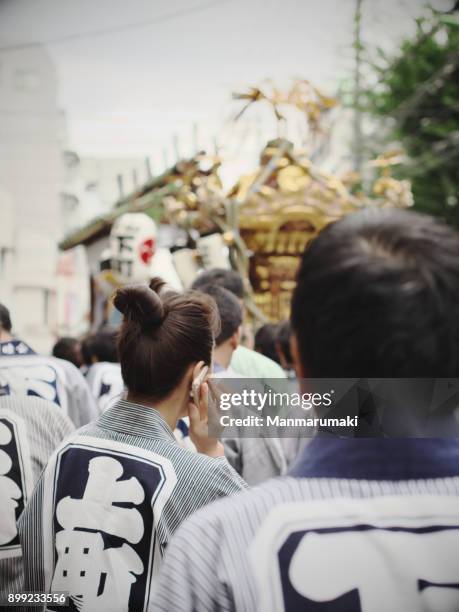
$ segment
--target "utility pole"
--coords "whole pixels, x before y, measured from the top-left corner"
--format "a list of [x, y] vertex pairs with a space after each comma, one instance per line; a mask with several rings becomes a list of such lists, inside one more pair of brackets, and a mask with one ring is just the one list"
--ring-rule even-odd
[[355, 49], [354, 88], [353, 103], [354, 107], [353, 128], [353, 165], [355, 171], [360, 172], [362, 167], [363, 159], [363, 143], [361, 102], [361, 54], [362, 50], [361, 31], [362, 9], [363, 0], [355, 0], [356, 4], [354, 16], [354, 51]]

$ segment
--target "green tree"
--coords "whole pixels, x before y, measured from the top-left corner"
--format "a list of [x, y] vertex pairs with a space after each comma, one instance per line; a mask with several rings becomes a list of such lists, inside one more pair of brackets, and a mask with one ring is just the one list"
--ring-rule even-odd
[[385, 143], [397, 141], [402, 145], [408, 155], [408, 162], [397, 169], [398, 177], [411, 179], [416, 210], [440, 216], [450, 223], [459, 227], [459, 21], [453, 16], [432, 12], [431, 18], [417, 19], [417, 35], [411, 40], [405, 40], [396, 56], [389, 58], [380, 50], [376, 50], [377, 60], [372, 62], [373, 83], [363, 93], [361, 99], [362, 109], [379, 118], [378, 127]]

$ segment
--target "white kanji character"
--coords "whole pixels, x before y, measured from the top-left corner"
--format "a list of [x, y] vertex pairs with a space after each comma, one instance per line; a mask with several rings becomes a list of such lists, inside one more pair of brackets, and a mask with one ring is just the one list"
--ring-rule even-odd
[[136, 580], [136, 575], [142, 574], [144, 569], [142, 561], [135, 551], [126, 543], [120, 547], [104, 549], [104, 543], [101, 533], [65, 530], [58, 533], [56, 537], [56, 547], [58, 554], [58, 560], [55, 569], [51, 590], [56, 591], [68, 591], [75, 602], [80, 612], [92, 612], [96, 610], [115, 612], [125, 612], [128, 607], [131, 586]]
[[17, 354], [19, 354], [23, 355], [27, 353], [28, 353], [29, 350], [27, 346], [22, 342], [21, 342], [16, 346], [16, 350]]
[[[399, 530], [392, 531], [380, 529], [336, 532], [322, 534], [310, 533], [303, 537], [292, 558], [289, 568], [290, 583], [296, 591], [314, 602], [333, 600], [352, 590], [358, 590], [361, 612], [384, 612], [388, 610], [458, 610], [459, 592], [454, 589], [449, 590], [447, 584], [457, 584], [457, 571], [459, 556], [459, 532], [456, 528], [422, 533]], [[426, 581], [430, 587], [425, 594], [419, 586], [419, 581]], [[424, 607], [422, 601], [431, 603]]]
[[116, 506], [112, 504], [129, 502], [135, 505], [141, 504], [145, 497], [145, 491], [135, 476], [125, 480], [118, 480], [123, 474], [123, 466], [118, 460], [107, 456], [100, 456], [90, 459], [88, 466], [89, 474], [82, 499], [75, 499], [68, 496], [60, 500], [56, 508], [56, 518], [64, 530], [59, 532], [56, 537], [56, 546], [58, 558], [53, 579], [52, 589], [67, 591], [74, 597], [80, 610], [90, 612], [97, 610], [123, 611], [127, 610], [132, 582], [136, 582], [136, 576], [143, 573], [143, 562], [133, 548], [125, 543], [121, 546], [105, 549], [102, 535], [93, 531], [100, 531], [120, 538], [134, 544], [142, 539], [144, 532], [143, 517], [137, 509]]
[[113, 458], [105, 456], [101, 456], [90, 459], [88, 468], [89, 474], [83, 498], [79, 499], [74, 499], [68, 496], [60, 500], [56, 508], [56, 517], [60, 524], [66, 529], [80, 528], [85, 529], [99, 530], [119, 537], [133, 543], [138, 543], [144, 535], [144, 528], [142, 516], [136, 509], [113, 506], [113, 502], [130, 502], [136, 505], [140, 504], [144, 499], [145, 494], [142, 486], [135, 477], [121, 481], [116, 480], [123, 475], [123, 468], [120, 462]]
[[56, 388], [57, 378], [56, 371], [51, 366], [45, 365], [38, 365], [36, 366], [30, 366], [24, 371], [27, 381], [29, 390], [36, 394], [40, 397], [54, 402], [57, 401], [57, 395]]
[[[17, 500], [22, 497], [22, 493], [15, 481], [5, 475], [11, 470], [12, 465], [12, 461], [10, 457], [4, 450], [0, 450], [0, 545], [6, 544], [12, 541], [17, 534], [16, 519], [16, 509], [18, 505]], [[11, 441], [12, 437], [11, 432], [7, 426], [0, 422], [0, 445], [6, 445]]]
[[44, 399], [58, 403], [56, 387], [57, 383], [57, 377], [55, 369], [47, 365], [22, 366], [19, 364], [16, 366], [8, 366], [2, 369], [2, 376], [13, 390], [15, 395], [27, 395], [31, 392], [36, 395]]
[[11, 343], [7, 343], [2, 346], [2, 353], [6, 355], [14, 355], [15, 351], [14, 345]]

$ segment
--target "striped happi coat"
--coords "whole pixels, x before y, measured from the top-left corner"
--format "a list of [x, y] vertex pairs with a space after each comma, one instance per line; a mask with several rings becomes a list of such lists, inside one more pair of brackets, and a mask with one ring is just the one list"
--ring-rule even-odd
[[172, 539], [149, 612], [321, 612], [377, 612], [402, 611], [457, 612], [459, 608], [459, 440], [453, 439], [315, 439], [306, 448], [299, 462], [287, 477], [274, 479], [233, 499], [220, 500], [187, 520]]
[[8, 594], [22, 589], [22, 553], [16, 523], [32, 494], [34, 486], [52, 453], [61, 443], [63, 439], [74, 431], [72, 423], [55, 404], [36, 397], [0, 396], [0, 601], [5, 600]]
[[146, 609], [155, 575], [172, 534], [187, 516], [213, 500], [245, 489], [246, 485], [224, 458], [212, 458], [191, 452], [180, 447], [169, 427], [157, 411], [151, 408], [121, 400], [103, 413], [97, 421], [81, 429], [61, 446], [51, 459], [20, 522], [20, 536], [24, 551], [25, 589], [29, 591], [69, 591], [72, 610], [110, 612]]

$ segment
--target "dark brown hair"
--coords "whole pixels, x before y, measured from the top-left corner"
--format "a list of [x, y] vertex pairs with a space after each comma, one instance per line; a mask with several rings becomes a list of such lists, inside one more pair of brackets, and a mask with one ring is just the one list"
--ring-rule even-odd
[[0, 329], [2, 329], [7, 332], [10, 332], [12, 328], [11, 318], [10, 317], [10, 313], [6, 306], [0, 303]]
[[215, 304], [210, 297], [198, 292], [190, 291], [180, 294], [174, 291], [164, 289], [165, 282], [158, 278], [153, 278], [149, 286], [140, 284], [127, 286], [117, 290], [114, 297], [114, 305], [124, 316], [118, 342], [118, 348], [123, 378], [128, 390], [133, 394], [159, 400], [167, 397], [180, 382], [189, 366], [199, 361], [211, 365], [214, 337], [219, 331], [219, 317]]

